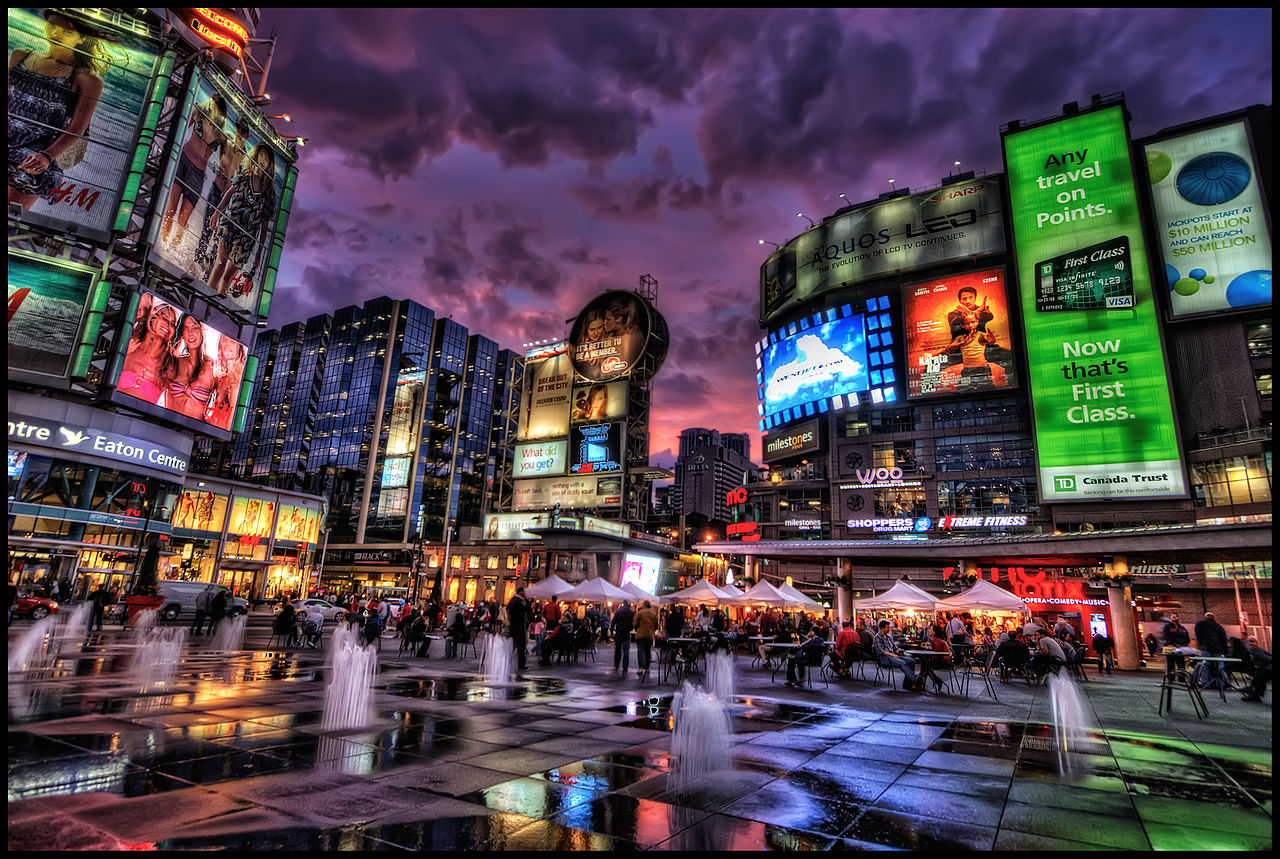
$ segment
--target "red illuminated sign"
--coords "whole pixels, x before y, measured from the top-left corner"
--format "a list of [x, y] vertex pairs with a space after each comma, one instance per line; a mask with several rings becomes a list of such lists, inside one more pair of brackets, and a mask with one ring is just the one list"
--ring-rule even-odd
[[726, 503], [729, 505], [745, 504], [748, 500], [748, 494], [745, 487], [739, 487], [726, 494]]
[[249, 34], [246, 28], [237, 20], [215, 9], [202, 7], [179, 10], [187, 26], [199, 37], [214, 47], [225, 51], [239, 58], [248, 42]]
[[[1045, 570], [1030, 571], [1021, 566], [1004, 568], [1002, 587], [1029, 604], [1068, 605], [1109, 605], [1109, 600], [1086, 596], [1084, 583], [1079, 581], [1051, 580]], [[978, 578], [985, 578], [996, 584], [1001, 584], [1002, 575], [1000, 567], [992, 567], [985, 571], [979, 566], [976, 570]], [[945, 567], [944, 579], [955, 573], [956, 567]]]

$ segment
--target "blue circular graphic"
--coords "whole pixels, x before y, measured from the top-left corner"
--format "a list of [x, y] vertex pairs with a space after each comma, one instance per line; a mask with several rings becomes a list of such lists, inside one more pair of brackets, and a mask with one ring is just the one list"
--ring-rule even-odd
[[1171, 265], [1166, 263], [1166, 273], [1167, 283], [1171, 291], [1175, 284], [1181, 279], [1181, 275], [1177, 268]]
[[1221, 204], [1230, 200], [1242, 192], [1249, 184], [1251, 172], [1247, 163], [1236, 155], [1225, 152], [1213, 152], [1198, 156], [1186, 164], [1178, 174], [1176, 184], [1179, 194], [1193, 204], [1208, 206]]
[[914, 524], [914, 530], [921, 533], [926, 532], [931, 528], [931, 519], [928, 517], [921, 517], [916, 520]]
[[1197, 280], [1204, 280], [1207, 274], [1204, 269], [1196, 268], [1198, 269], [1193, 269], [1189, 272], [1189, 276]]
[[1229, 305], [1233, 307], [1244, 307], [1270, 303], [1272, 299], [1272, 272], [1268, 270], [1254, 270], [1242, 274], [1233, 279], [1226, 290], [1226, 298]]

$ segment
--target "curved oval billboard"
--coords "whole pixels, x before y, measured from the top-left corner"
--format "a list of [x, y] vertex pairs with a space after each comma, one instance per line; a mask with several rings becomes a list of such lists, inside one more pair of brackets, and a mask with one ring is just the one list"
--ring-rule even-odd
[[575, 320], [569, 339], [569, 355], [577, 375], [590, 381], [608, 381], [628, 376], [644, 354], [651, 328], [652, 315], [657, 315], [639, 295], [623, 291], [609, 291], [592, 300]]

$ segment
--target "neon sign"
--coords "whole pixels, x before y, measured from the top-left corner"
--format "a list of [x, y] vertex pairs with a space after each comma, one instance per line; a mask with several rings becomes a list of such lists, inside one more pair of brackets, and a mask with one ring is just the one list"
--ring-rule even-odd
[[240, 59], [249, 39], [249, 34], [245, 27], [234, 19], [214, 9], [201, 7], [183, 10], [187, 14], [183, 16], [187, 25], [194, 33], [214, 47], [225, 51]]
[[[1026, 568], [1009, 566], [1004, 569], [1004, 577], [1007, 584], [1001, 586], [1028, 604], [1108, 606], [1110, 601], [1084, 596], [1084, 582], [1074, 581], [1049, 580], [1046, 570], [1028, 572]], [[975, 571], [979, 579], [985, 578], [999, 585], [1001, 580], [1001, 569], [993, 566], [984, 574], [983, 568], [978, 567]], [[944, 567], [944, 579], [952, 576], [957, 571], [955, 566]]]

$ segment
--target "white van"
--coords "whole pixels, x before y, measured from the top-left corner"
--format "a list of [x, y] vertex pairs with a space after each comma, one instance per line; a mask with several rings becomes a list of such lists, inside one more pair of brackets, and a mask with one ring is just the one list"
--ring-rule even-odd
[[[173, 621], [184, 615], [189, 618], [194, 617], [196, 600], [199, 595], [211, 583], [199, 581], [163, 580], [157, 582], [159, 593], [165, 600], [159, 610], [159, 617], [168, 621]], [[248, 612], [248, 603], [244, 599], [232, 596], [226, 586], [215, 586], [228, 593], [227, 614], [233, 617]]]

